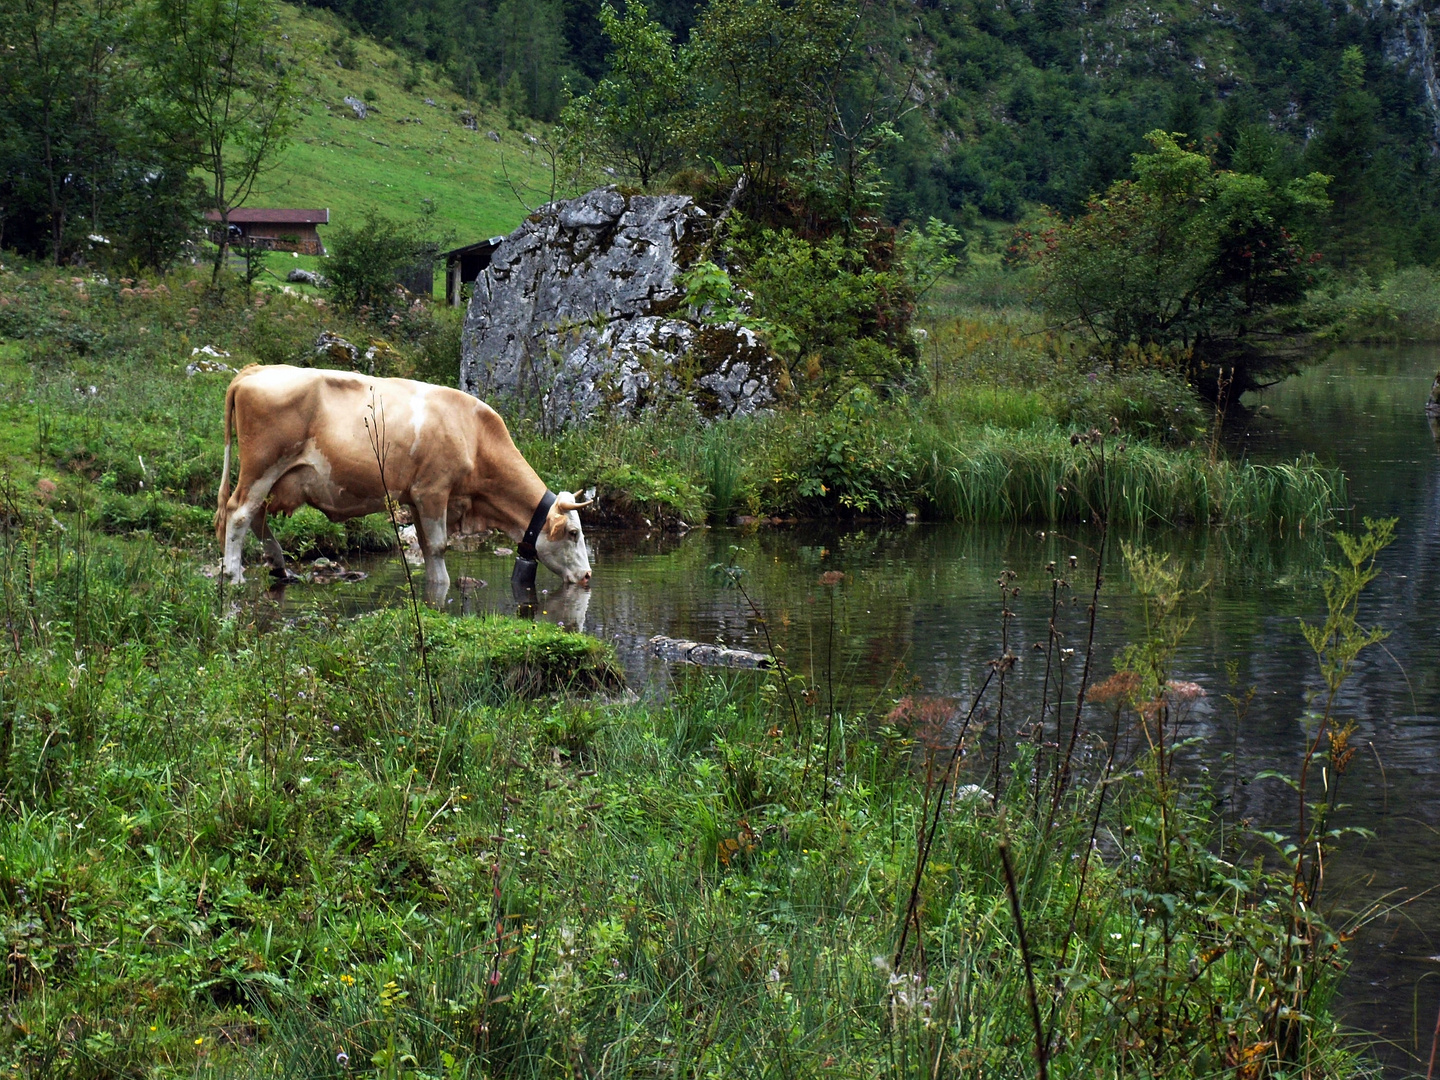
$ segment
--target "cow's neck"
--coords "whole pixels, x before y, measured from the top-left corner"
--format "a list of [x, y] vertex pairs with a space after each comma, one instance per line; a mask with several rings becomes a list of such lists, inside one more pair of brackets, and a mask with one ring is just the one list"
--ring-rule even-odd
[[522, 539], [540, 502], [547, 490], [547, 486], [522, 458], [523, 475], [512, 475], [495, 484], [487, 499], [495, 516], [494, 525], [518, 542]]

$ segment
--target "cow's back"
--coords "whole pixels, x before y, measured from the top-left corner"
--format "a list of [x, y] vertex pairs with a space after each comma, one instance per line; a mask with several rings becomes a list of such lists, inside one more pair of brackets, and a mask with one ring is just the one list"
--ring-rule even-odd
[[379, 378], [351, 372], [276, 365], [246, 368], [236, 380], [236, 428], [241, 440], [242, 462], [248, 455], [259, 469], [294, 459], [315, 470], [319, 477], [353, 495], [383, 495], [378, 469], [383, 461], [387, 488], [393, 493], [405, 492], [418, 482], [443, 484], [450, 474], [467, 470], [472, 465], [477, 432], [476, 401], [456, 390], [404, 379]]

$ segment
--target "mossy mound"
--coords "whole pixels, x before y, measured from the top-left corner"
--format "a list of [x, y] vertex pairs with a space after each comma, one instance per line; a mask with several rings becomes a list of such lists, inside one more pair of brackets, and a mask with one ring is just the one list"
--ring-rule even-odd
[[[427, 648], [437, 678], [461, 688], [495, 684], [523, 697], [558, 692], [616, 691], [625, 688], [625, 678], [610, 647], [598, 639], [544, 622], [530, 622], [503, 615], [458, 618], [422, 609], [421, 618]], [[354, 621], [349, 632], [351, 648], [373, 654], [414, 638], [414, 622], [411, 610], [399, 609], [370, 613]]]

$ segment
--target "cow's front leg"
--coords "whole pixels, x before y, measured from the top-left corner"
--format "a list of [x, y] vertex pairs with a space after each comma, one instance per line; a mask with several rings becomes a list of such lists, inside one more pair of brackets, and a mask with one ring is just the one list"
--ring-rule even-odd
[[450, 582], [444, 556], [448, 545], [447, 502], [445, 498], [416, 500], [414, 505], [416, 532], [425, 560], [426, 597], [436, 604], [444, 601]]

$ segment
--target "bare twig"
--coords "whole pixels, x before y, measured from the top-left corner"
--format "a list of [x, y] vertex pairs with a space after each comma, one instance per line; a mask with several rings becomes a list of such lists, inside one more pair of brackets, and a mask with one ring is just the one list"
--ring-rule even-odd
[[1039, 1080], [1048, 1080], [1048, 1057], [1046, 1041], [1041, 1023], [1032, 962], [1028, 946], [1018, 892], [1010, 854], [1008, 837], [1003, 836], [999, 846], [1012, 913], [1016, 924], [1021, 954], [1027, 981], [1027, 994], [1034, 1034], [1037, 1068]]

